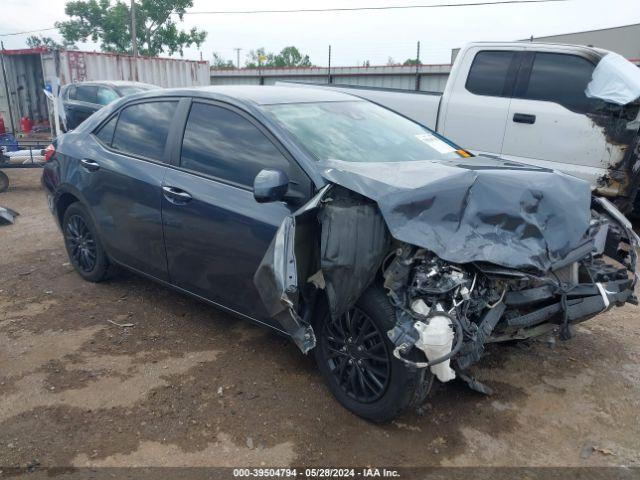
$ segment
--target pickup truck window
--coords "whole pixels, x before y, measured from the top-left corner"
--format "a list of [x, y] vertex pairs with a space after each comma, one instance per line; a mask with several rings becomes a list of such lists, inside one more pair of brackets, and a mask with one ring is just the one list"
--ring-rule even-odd
[[564, 106], [570, 110], [582, 113], [592, 111], [601, 102], [595, 99], [591, 99], [586, 96], [585, 90], [592, 77], [595, 65], [586, 59], [575, 55], [537, 52], [534, 58], [527, 86], [521, 96], [516, 91], [516, 96], [527, 99], [549, 101], [557, 103]]
[[509, 96], [508, 83], [510, 83], [508, 74], [512, 63], [516, 54], [514, 51], [482, 51], [477, 53], [472, 63], [466, 83], [466, 89], [472, 93], [479, 95], [494, 96]]

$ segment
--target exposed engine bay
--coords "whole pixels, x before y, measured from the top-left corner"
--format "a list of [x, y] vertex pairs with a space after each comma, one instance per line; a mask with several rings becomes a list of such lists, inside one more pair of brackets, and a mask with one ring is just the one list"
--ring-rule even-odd
[[572, 336], [571, 326], [625, 302], [637, 304], [634, 290], [637, 279], [636, 266], [640, 240], [625, 217], [606, 199], [592, 197], [585, 182], [555, 172], [516, 165], [503, 167], [491, 159], [486, 169], [459, 167], [453, 174], [453, 181], [444, 184], [441, 165], [435, 183], [430, 175], [418, 186], [414, 178], [399, 188], [403, 176], [376, 165], [377, 171], [363, 173], [359, 164], [352, 171], [331, 169], [326, 175], [332, 182], [282, 224], [253, 279], [267, 308], [305, 354], [316, 345], [312, 319], [316, 303], [326, 298], [332, 318], [343, 316], [371, 283], [381, 282], [395, 311], [395, 325], [386, 333], [393, 344], [393, 355], [411, 368], [428, 369], [443, 383], [459, 376], [475, 389], [488, 394], [490, 390], [466, 371], [483, 356], [487, 343], [533, 338], [556, 331], [564, 341]]
[[[455, 378], [455, 371], [462, 372], [480, 359], [487, 343], [534, 338], [558, 329], [562, 340], [571, 338], [570, 326], [625, 302], [638, 303], [633, 294], [635, 275], [636, 252], [623, 229], [610, 222], [605, 215], [593, 210], [592, 236], [601, 242], [589, 256], [543, 276], [481, 264], [459, 265], [446, 262], [424, 249], [404, 244], [391, 253], [383, 268], [384, 286], [396, 310], [397, 326], [387, 333], [395, 345], [394, 355], [409, 365], [419, 368], [429, 367], [440, 381], [445, 382]], [[425, 353], [426, 361], [418, 363], [405, 357], [415, 348]], [[488, 388], [463, 373], [463, 377], [475, 388], [487, 393]], [[604, 262], [604, 255], [615, 261]], [[597, 199], [593, 201], [598, 206], [602, 200]]]

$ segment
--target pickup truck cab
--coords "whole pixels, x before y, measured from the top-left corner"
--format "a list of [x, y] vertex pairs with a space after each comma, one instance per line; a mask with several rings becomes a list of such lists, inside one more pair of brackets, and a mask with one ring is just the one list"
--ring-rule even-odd
[[[383, 89], [337, 87], [341, 90], [385, 106], [419, 122], [475, 153], [495, 155], [505, 159], [556, 169], [589, 181], [600, 195], [614, 198], [619, 207], [628, 214], [632, 209], [639, 181], [639, 110], [640, 104], [637, 97], [623, 104], [612, 102], [606, 92], [594, 91], [587, 97], [587, 87], [594, 78], [594, 72], [605, 56], [623, 61], [624, 79], [640, 92], [640, 70], [614, 53], [599, 49], [581, 46], [522, 42], [484, 42], [469, 44], [459, 52], [453, 66], [443, 94], [381, 90]], [[611, 88], [620, 78], [619, 72], [606, 66], [599, 68], [598, 79], [608, 81]], [[616, 88], [628, 89], [624, 83]]]

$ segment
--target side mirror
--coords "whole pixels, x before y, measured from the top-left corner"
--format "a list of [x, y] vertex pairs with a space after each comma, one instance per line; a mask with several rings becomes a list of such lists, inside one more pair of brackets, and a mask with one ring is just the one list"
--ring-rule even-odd
[[270, 169], [263, 169], [255, 176], [253, 187], [253, 192], [255, 200], [260, 203], [270, 202], [283, 200], [287, 192], [289, 184], [289, 179], [286, 173], [280, 170]]

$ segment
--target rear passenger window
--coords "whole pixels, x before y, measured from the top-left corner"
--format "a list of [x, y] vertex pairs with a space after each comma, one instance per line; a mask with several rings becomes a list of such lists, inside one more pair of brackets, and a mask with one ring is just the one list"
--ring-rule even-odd
[[115, 115], [99, 129], [95, 135], [101, 142], [108, 146], [111, 146], [112, 141], [118, 116], [119, 115]]
[[278, 169], [288, 172], [289, 162], [267, 137], [254, 125], [242, 116], [224, 108], [194, 102], [190, 112], [184, 135], [181, 154], [181, 167], [238, 184], [252, 186], [255, 177], [260, 170], [266, 168]]
[[466, 89], [474, 94], [492, 96], [509, 96], [511, 92], [507, 92], [508, 71], [515, 54], [513, 51], [484, 51], [477, 53], [474, 59], [466, 83]]
[[588, 111], [591, 106], [600, 103], [596, 100], [587, 98], [584, 91], [591, 79], [595, 65], [584, 58], [573, 55], [549, 53], [536, 53], [532, 67], [527, 88], [522, 98], [537, 100], [544, 100], [558, 103], [571, 110], [583, 112]]
[[165, 161], [164, 151], [171, 124], [178, 102], [174, 101], [165, 101], [161, 102], [150, 102], [132, 105], [125, 108], [120, 112], [112, 144], [113, 148], [122, 152], [159, 161]]

